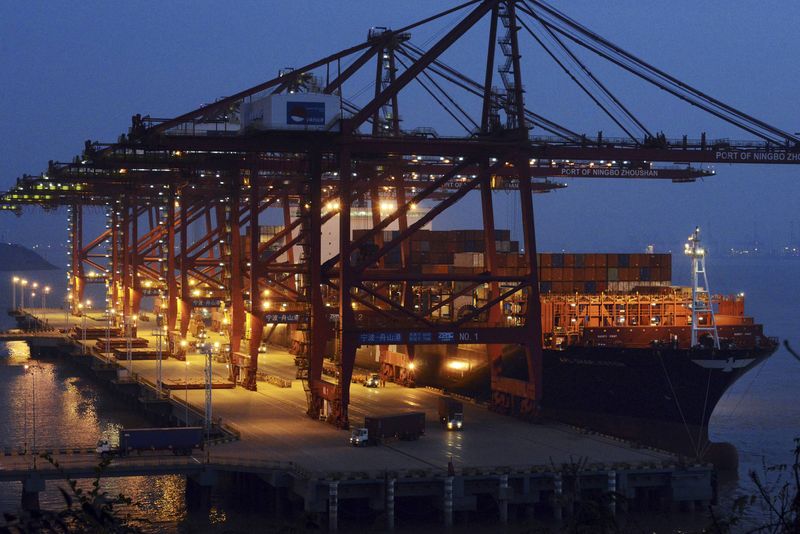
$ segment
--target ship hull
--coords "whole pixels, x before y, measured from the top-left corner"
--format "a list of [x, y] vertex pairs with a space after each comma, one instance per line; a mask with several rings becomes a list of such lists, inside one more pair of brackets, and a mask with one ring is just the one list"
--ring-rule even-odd
[[727, 389], [743, 375], [771, 355], [776, 348], [717, 351], [677, 349], [667, 347], [649, 348], [587, 347], [574, 346], [563, 350], [545, 350], [543, 361], [543, 395], [541, 405], [544, 416], [604, 433], [693, 457], [702, 457], [709, 447], [708, 422], [715, 406]]

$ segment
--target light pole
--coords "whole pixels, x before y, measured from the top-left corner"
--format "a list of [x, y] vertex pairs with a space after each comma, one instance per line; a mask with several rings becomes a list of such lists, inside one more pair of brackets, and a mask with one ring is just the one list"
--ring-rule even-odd
[[163, 320], [163, 315], [157, 313], [156, 320], [156, 329], [154, 332], [156, 339], [156, 349], [157, 355], [156, 367], [157, 375], [156, 377], [157, 391], [159, 398], [161, 398], [162, 392], [162, 350], [163, 352], [162, 342], [166, 327]]
[[38, 288], [39, 283], [34, 281], [31, 285], [32, 291], [31, 300], [30, 305], [34, 313], [36, 312], [35, 303], [35, 293]]
[[49, 294], [51, 290], [50, 286], [44, 286], [42, 292], [42, 314], [45, 324], [47, 323], [47, 317], [46, 298], [48, 294]]
[[[36, 312], [35, 305], [35, 300], [36, 294], [35, 292], [31, 292], [30, 298], [31, 306], [31, 313], [35, 313]], [[26, 321], [28, 329], [32, 328], [31, 327], [31, 321], [32, 315], [26, 315]]]
[[213, 345], [209, 342], [207, 333], [203, 329], [197, 336], [200, 341], [200, 349], [205, 357], [204, 380], [205, 398], [205, 419], [204, 423], [206, 434], [206, 441], [210, 441], [212, 422], [212, 353]]
[[28, 284], [28, 282], [25, 278], [20, 281], [21, 286], [20, 299], [20, 310], [24, 309], [24, 296], [25, 286], [29, 285]]
[[124, 325], [126, 340], [126, 355], [129, 377], [132, 377], [132, 337], [138, 316], [135, 315], [131, 316], [124, 316]]
[[18, 309], [17, 308], [16, 305], [16, 287], [19, 282], [20, 282], [20, 278], [17, 276], [13, 276], [12, 279], [12, 300], [13, 304], [12, 305], [14, 310]]
[[105, 350], [105, 357], [106, 361], [110, 361], [110, 336], [112, 319], [115, 312], [114, 308], [108, 308], [106, 311], [106, 327]]
[[81, 347], [82, 354], [86, 354], [87, 328], [87, 315], [91, 304], [91, 300], [87, 300], [85, 304], [80, 302], [78, 305], [78, 310], [81, 311], [81, 338], [82, 342]]
[[185, 426], [189, 427], [188, 422], [189, 407], [188, 404], [188, 391], [189, 387], [188, 378], [188, 371], [190, 363], [187, 356], [185, 363]]

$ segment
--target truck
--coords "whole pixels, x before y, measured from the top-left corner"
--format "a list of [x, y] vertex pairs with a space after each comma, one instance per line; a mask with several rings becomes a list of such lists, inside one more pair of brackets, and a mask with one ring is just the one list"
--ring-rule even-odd
[[372, 373], [366, 377], [362, 384], [365, 387], [375, 388], [379, 387], [380, 383], [380, 376], [376, 373]]
[[350, 439], [350, 445], [358, 447], [372, 445], [377, 445], [388, 439], [415, 440], [425, 433], [425, 414], [421, 412], [412, 412], [408, 413], [387, 416], [365, 417], [363, 427], [355, 428], [352, 432]]
[[449, 397], [439, 397], [438, 402], [438, 412], [440, 423], [449, 430], [463, 430], [463, 403], [457, 400]]
[[195, 448], [203, 449], [204, 427], [168, 427], [164, 428], [149, 428], [119, 429], [119, 443], [117, 447], [112, 446], [108, 440], [99, 440], [96, 451], [102, 456], [125, 456], [133, 452], [140, 453], [144, 451], [170, 451], [176, 455], [190, 455]]

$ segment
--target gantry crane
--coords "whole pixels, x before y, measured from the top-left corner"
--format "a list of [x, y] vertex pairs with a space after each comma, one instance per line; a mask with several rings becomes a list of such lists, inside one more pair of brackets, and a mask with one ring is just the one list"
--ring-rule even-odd
[[[540, 0], [471, 0], [399, 29], [372, 28], [366, 41], [174, 118], [133, 117], [130, 129], [114, 143], [87, 142], [81, 155], [70, 163], [51, 162], [45, 174], [22, 177], [2, 198], [3, 208], [18, 211], [25, 205], [69, 207], [71, 303], [77, 308], [86, 283], [103, 282], [109, 287], [109, 304], [125, 313], [136, 313], [144, 296], [162, 295], [168, 330], [185, 339], [192, 307], [224, 305], [229, 312], [231, 374], [245, 387], [253, 389], [265, 323], [286, 323], [308, 357], [309, 416], [318, 417], [324, 408], [337, 426], [348, 427], [349, 388], [357, 347], [399, 345], [412, 361], [418, 344], [486, 344], [489, 350], [494, 409], [526, 417], [540, 414], [542, 343], [532, 192], [558, 189], [562, 178], [666, 179], [682, 183], [713, 174], [704, 163], [800, 164], [800, 138], [739, 111], [637, 58]], [[582, 61], [578, 49], [598, 56], [759, 139], [751, 142], [682, 138], [672, 139], [647, 127]], [[626, 136], [618, 138], [579, 133], [543, 116], [526, 106], [520, 42], [525, 38], [539, 44]], [[472, 274], [424, 273], [411, 267], [411, 236], [475, 189], [480, 192], [485, 267]], [[497, 269], [493, 190], [518, 190], [525, 264], [512, 275]], [[444, 319], [414, 308], [412, 294], [422, 286], [434, 283], [459, 285], [462, 294], [481, 284], [489, 288], [487, 302], [460, 316]], [[461, 137], [442, 137], [432, 129], [407, 127], [401, 112], [404, 96], [414, 82], [466, 132]], [[444, 62], [443, 54], [459, 40], [475, 37], [477, 23], [488, 18], [484, 78], [476, 81]], [[504, 377], [499, 348], [507, 344], [522, 344], [527, 354], [528, 380]], [[454, 23], [425, 50], [411, 41], [413, 31], [447, 17]], [[92, 240], [84, 237], [84, 211], [93, 204], [106, 210], [107, 229]], [[374, 79], [374, 94], [361, 106], [348, 98], [349, 83], [365, 73]], [[512, 298], [524, 304], [522, 324], [506, 325], [500, 312], [503, 302]], [[323, 258], [321, 236], [326, 223], [338, 225], [338, 242], [334, 256]], [[371, 226], [354, 238], [350, 215], [356, 205], [371, 211]], [[260, 230], [267, 212], [279, 213], [282, 224], [264, 239]], [[268, 120], [267, 105], [289, 106], [281, 126]], [[322, 378], [323, 359], [333, 354], [339, 380]], [[384, 258], [399, 249], [400, 268], [387, 268]], [[412, 221], [409, 212], [423, 202], [428, 211]], [[386, 197], [394, 200], [390, 213], [379, 208]], [[328, 122], [326, 104], [335, 106], [334, 119]]]

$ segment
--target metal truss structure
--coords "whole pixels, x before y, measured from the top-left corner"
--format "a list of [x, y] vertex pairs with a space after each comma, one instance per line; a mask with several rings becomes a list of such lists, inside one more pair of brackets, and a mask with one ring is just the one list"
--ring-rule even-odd
[[[254, 390], [260, 346], [266, 325], [286, 322], [309, 360], [307, 384], [309, 416], [318, 417], [323, 410], [337, 426], [348, 427], [349, 388], [358, 346], [402, 345], [412, 361], [416, 344], [486, 344], [489, 352], [494, 409], [525, 417], [536, 417], [542, 392], [542, 333], [532, 193], [557, 189], [562, 177], [650, 178], [686, 182], [713, 173], [691, 166], [695, 163], [800, 163], [800, 139], [730, 107], [635, 57], [540, 0], [472, 0], [400, 29], [372, 28], [366, 41], [169, 120], [134, 115], [130, 131], [111, 144], [87, 142], [80, 157], [69, 163], [51, 162], [46, 174], [22, 177], [2, 198], [4, 208], [18, 211], [24, 205], [69, 208], [71, 304], [76, 311], [87, 283], [106, 283], [110, 302], [120, 317], [138, 313], [143, 296], [161, 296], [171, 343], [186, 338], [192, 308], [225, 306], [230, 339], [231, 378]], [[582, 62], [575, 49], [584, 49], [761, 139], [755, 142], [672, 139], [651, 132]], [[520, 43], [524, 38], [538, 42], [628, 137], [578, 134], [526, 107]], [[485, 267], [474, 274], [432, 273], [413, 267], [411, 236], [473, 190], [480, 193]], [[318, 129], [247, 128], [241, 111], [245, 103], [279, 94], [321, 94], [338, 96], [339, 116], [334, 123]], [[525, 264], [510, 273], [497, 268], [493, 191], [518, 190]], [[400, 111], [404, 93], [414, 81], [467, 132], [462, 137], [441, 137], [431, 130], [406, 128]], [[465, 315], [445, 319], [413, 306], [413, 294], [431, 283], [453, 288], [450, 299], [480, 286], [488, 288], [489, 299]], [[442, 61], [442, 55], [480, 22], [488, 20], [484, 78], [475, 81]], [[527, 357], [527, 381], [504, 377], [499, 348], [510, 343], [523, 346]], [[457, 17], [454, 24], [425, 50], [413, 44], [410, 31], [445, 17]], [[374, 95], [360, 107], [346, 98], [348, 81], [374, 68]], [[85, 237], [85, 211], [94, 205], [106, 210], [107, 229], [96, 237]], [[321, 236], [328, 222], [338, 225], [339, 242], [335, 256], [323, 259]], [[350, 214], [356, 205], [371, 210], [372, 226], [354, 238]], [[280, 230], [263, 239], [261, 226], [269, 209], [282, 215]], [[504, 301], [522, 303], [522, 314], [511, 324], [501, 311]], [[324, 358], [334, 358], [338, 379], [323, 378]], [[400, 267], [387, 267], [385, 257], [399, 250]], [[413, 221], [409, 212], [422, 202], [430, 209]], [[457, 93], [474, 99], [470, 108], [453, 96]], [[390, 198], [391, 211], [380, 208]], [[396, 222], [398, 231], [383, 232]]]

